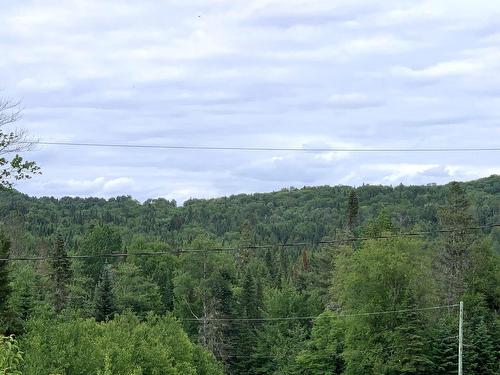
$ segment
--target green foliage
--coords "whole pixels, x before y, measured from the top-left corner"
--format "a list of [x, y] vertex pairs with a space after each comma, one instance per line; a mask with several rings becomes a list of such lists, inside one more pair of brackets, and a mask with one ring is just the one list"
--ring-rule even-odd
[[9, 297], [8, 303], [8, 307], [10, 315], [9, 324], [9, 331], [13, 333], [19, 334], [23, 333], [26, 323], [31, 316], [48, 305], [44, 298], [45, 297], [43, 293], [47, 286], [46, 280], [31, 267], [27, 264], [18, 264], [12, 267], [10, 286], [12, 291]]
[[474, 222], [472, 215], [469, 212], [470, 203], [467, 198], [464, 190], [458, 182], [451, 182], [447, 202], [440, 212], [440, 218], [441, 226], [445, 229], [455, 231], [444, 233], [442, 247], [440, 253], [440, 270], [442, 274], [445, 297], [448, 303], [456, 303], [464, 292], [466, 287], [465, 282], [465, 277], [470, 268], [471, 251], [475, 237], [473, 232], [462, 229], [473, 226]]
[[[122, 253], [122, 239], [118, 230], [108, 225], [95, 225], [83, 239], [81, 246], [81, 254], [86, 255], [100, 255], [112, 253]], [[104, 258], [93, 259], [90, 261], [84, 261], [83, 265], [83, 269], [86, 275], [95, 283], [98, 279], [101, 271], [105, 264], [109, 261], [103, 257]]]
[[23, 354], [20, 349], [16, 341], [13, 336], [0, 336], [0, 374], [5, 375], [22, 375], [20, 369], [23, 362]]
[[464, 320], [464, 336], [466, 337], [464, 351], [464, 372], [469, 373], [491, 375], [498, 374], [499, 366], [498, 357], [500, 348], [495, 341], [495, 335], [499, 335], [495, 329], [497, 316], [488, 309], [484, 295], [478, 294], [468, 294], [464, 299], [464, 303], [467, 308], [464, 312], [465, 317]]
[[[114, 274], [113, 288], [112, 293], [116, 301], [116, 306], [118, 311], [123, 311], [130, 308], [138, 317], [144, 317], [150, 312], [160, 313], [162, 309], [162, 299], [160, 289], [158, 285], [148, 279], [139, 267], [128, 262], [124, 262], [118, 266]], [[105, 286], [102, 284], [101, 289]], [[104, 293], [101, 290], [101, 295]]]
[[57, 322], [49, 320], [39, 319], [30, 322], [30, 329], [24, 340], [25, 356], [24, 375], [48, 374], [52, 373], [78, 375], [97, 374], [97, 373], [118, 375], [155, 374], [189, 375], [206, 374], [223, 374], [211, 355], [191, 343], [179, 324], [171, 316], [161, 317], [150, 315], [143, 323], [129, 312], [105, 323], [98, 323], [91, 319], [78, 319], [67, 322]]
[[418, 309], [418, 305], [413, 304], [411, 296], [406, 308], [412, 310], [407, 312], [403, 321], [396, 327], [393, 338], [394, 352], [391, 367], [395, 373], [421, 375], [429, 374], [434, 367], [427, 339], [428, 335], [428, 321], [421, 312], [414, 310]]
[[490, 240], [485, 240], [476, 244], [471, 251], [470, 263], [465, 278], [468, 294], [477, 294], [483, 296], [485, 302], [488, 308], [493, 311], [500, 311], [500, 253], [494, 251], [494, 246]]
[[[0, 157], [0, 185], [5, 188], [12, 188], [13, 184], [13, 180], [31, 179], [33, 174], [40, 174], [40, 167], [33, 161], [28, 161], [18, 154], [15, 154], [10, 160], [5, 157]], [[8, 147], [11, 142], [11, 137], [13, 133], [6, 134], [0, 131], [0, 148]]]
[[233, 296], [233, 281], [235, 277], [235, 269], [232, 259], [228, 259], [226, 254], [209, 251], [217, 245], [205, 236], [199, 236], [191, 245], [196, 249], [205, 250], [201, 252], [183, 255], [180, 260], [180, 267], [174, 279], [175, 306], [174, 311], [179, 315], [196, 321], [185, 322], [185, 326], [188, 332], [198, 337], [198, 341], [218, 358], [228, 360], [234, 347], [234, 334], [231, 325], [227, 320], [233, 318], [235, 300]]
[[[232, 373], [245, 374], [251, 374], [257, 365], [258, 360], [251, 358], [257, 344], [257, 339], [258, 329], [261, 324], [257, 321], [248, 320], [250, 321], [240, 321], [235, 328], [235, 339], [234, 348], [235, 358], [232, 359]], [[264, 301], [260, 301], [257, 292], [257, 284], [254, 278], [248, 270], [243, 277], [241, 291], [239, 296], [238, 315], [241, 319], [258, 319], [262, 317], [262, 312], [259, 308]]]
[[356, 192], [354, 189], [350, 192], [348, 200], [347, 219], [347, 227], [350, 232], [352, 232], [357, 224], [359, 212], [359, 205], [358, 198]]
[[68, 285], [71, 279], [70, 261], [67, 257], [64, 241], [61, 235], [58, 235], [56, 239], [51, 262], [51, 274], [54, 305], [56, 312], [60, 312], [66, 305], [68, 294]]
[[[9, 283], [9, 278], [8, 261], [0, 260], [0, 334], [3, 333], [6, 325], [7, 307], [7, 303], [11, 290]], [[7, 238], [4, 232], [0, 229], [0, 259], [8, 259], [10, 252], [10, 242]]]
[[9, 101], [4, 99], [0, 99], [0, 188], [6, 188], [10, 189], [15, 181], [31, 178], [33, 174], [40, 174], [40, 169], [35, 162], [26, 160], [17, 153], [23, 151], [27, 151], [30, 147], [30, 143], [27, 139], [24, 131], [20, 130], [8, 131], [5, 126], [11, 125], [17, 121], [21, 115], [21, 109], [18, 103]]
[[[149, 281], [153, 282], [158, 286], [161, 297], [161, 312], [172, 311], [174, 307], [174, 271], [178, 266], [179, 260], [174, 254], [167, 254], [154, 257], [135, 256], [129, 255], [127, 261], [140, 267], [140, 273], [147, 276]], [[145, 238], [141, 236], [136, 236], [132, 241], [128, 253], [133, 254], [137, 252], [165, 252], [165, 244], [159, 241], [147, 242]]]
[[105, 264], [101, 273], [100, 279], [96, 287], [94, 295], [94, 315], [95, 319], [99, 322], [104, 321], [111, 319], [116, 311], [115, 301], [115, 297], [113, 291], [113, 283], [112, 279], [111, 268], [109, 265]]
[[[336, 273], [334, 282], [333, 293], [343, 310], [352, 314], [379, 311], [403, 310], [416, 306], [431, 306], [434, 297], [429, 258], [422, 252], [422, 243], [409, 239], [395, 239], [391, 240], [366, 241], [360, 250], [340, 254], [335, 262]], [[394, 315], [360, 315], [349, 318], [346, 332], [344, 357], [346, 361], [346, 374], [375, 373], [408, 373], [423, 374], [431, 363], [423, 346], [427, 320], [425, 316], [406, 314], [402, 316]]]
[[433, 373], [437, 375], [454, 375], [457, 373], [458, 357], [458, 337], [457, 333], [458, 321], [457, 317], [447, 316], [442, 316], [433, 327], [433, 330], [430, 337], [433, 343], [433, 347], [431, 351], [431, 357], [434, 364]]
[[343, 352], [345, 329], [345, 321], [335, 316], [334, 312], [326, 311], [320, 315], [314, 322], [311, 334], [311, 338], [306, 342], [306, 348], [299, 353], [297, 357], [298, 370], [297, 374], [319, 375], [328, 374], [342, 374], [345, 366], [344, 360], [342, 356]]
[[272, 318], [291, 317], [291, 320], [278, 321], [271, 321], [263, 323], [258, 332], [256, 348], [253, 354], [255, 370], [257, 374], [291, 374], [297, 371], [297, 364], [295, 358], [302, 349], [308, 334], [309, 321], [300, 319], [294, 321], [293, 317], [298, 317], [313, 316], [319, 313], [318, 306], [310, 301], [296, 289], [289, 285], [284, 285], [283, 288], [270, 288], [265, 295], [265, 304], [266, 316]]
[[[50, 262], [13, 262], [0, 264], [0, 292], [8, 296], [3, 317], [9, 332], [15, 332], [25, 354], [25, 374], [220, 374], [222, 362], [226, 374], [370, 374], [456, 374], [457, 365], [457, 328], [456, 309], [412, 311], [416, 308], [443, 304], [450, 284], [447, 272], [463, 253], [463, 277], [452, 303], [465, 300], [465, 368], [468, 373], [493, 373], [500, 346], [498, 315], [500, 308], [500, 230], [465, 231], [468, 222], [486, 224], [500, 221], [499, 176], [492, 177], [455, 186], [358, 186], [355, 198], [351, 187], [292, 188], [269, 194], [240, 195], [212, 200], [191, 200], [180, 206], [161, 198], [140, 203], [127, 196], [107, 200], [94, 198], [31, 198], [13, 191], [0, 191], [0, 217], [13, 245], [5, 246], [5, 236], [0, 237], [4, 256], [57, 256]], [[424, 238], [344, 242], [351, 236], [380, 236], [420, 230], [430, 231]], [[329, 241], [338, 240], [338, 246], [309, 244], [305, 246], [262, 248], [258, 245], [287, 242]], [[452, 236], [435, 229], [457, 227], [465, 229]], [[374, 315], [344, 316], [385, 310], [405, 312]], [[65, 258], [66, 254], [98, 256], [79, 260]], [[220, 247], [242, 248], [246, 251], [218, 252]], [[105, 253], [127, 253], [106, 261]], [[177, 248], [190, 248], [198, 252], [178, 253]], [[51, 245], [59, 233], [66, 241]], [[152, 257], [138, 254], [151, 252], [163, 253]], [[348, 232], [349, 216], [356, 227]], [[168, 312], [180, 319], [178, 324]]]
[[366, 237], [378, 237], [383, 235], [394, 231], [394, 226], [389, 215], [388, 211], [384, 208], [377, 216], [370, 220], [365, 224], [363, 232]]

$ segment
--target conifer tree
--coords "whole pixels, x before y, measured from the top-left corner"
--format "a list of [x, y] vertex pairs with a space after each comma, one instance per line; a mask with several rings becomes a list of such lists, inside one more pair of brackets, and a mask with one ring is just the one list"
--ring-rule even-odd
[[483, 317], [480, 316], [471, 323], [466, 331], [468, 338], [469, 345], [465, 347], [464, 354], [464, 369], [466, 373], [486, 375], [495, 375], [499, 369], [497, 361], [493, 338], [490, 332], [493, 332], [489, 328]]
[[436, 375], [455, 375], [457, 371], [458, 356], [457, 351], [458, 346], [457, 331], [458, 324], [456, 324], [455, 319], [452, 319], [448, 316], [440, 319], [434, 328], [431, 336], [432, 348], [431, 352], [434, 365], [434, 370], [431, 372]]
[[358, 199], [357, 195], [356, 190], [352, 189], [349, 195], [347, 211], [347, 228], [349, 232], [353, 232], [358, 221], [359, 205]]
[[252, 228], [250, 223], [247, 221], [242, 224], [240, 231], [240, 238], [239, 245], [241, 250], [237, 254], [237, 260], [239, 265], [242, 270], [247, 266], [249, 262], [252, 257], [251, 250], [248, 248], [255, 244], [254, 243], [252, 237]]
[[164, 296], [163, 294], [164, 307], [166, 311], [172, 311], [174, 307], [174, 290], [173, 292], [174, 287], [172, 279], [172, 275], [170, 271], [165, 274], [164, 289]]
[[212, 281], [212, 285], [210, 293], [212, 297], [208, 302], [208, 318], [220, 319], [221, 320], [209, 322], [207, 326], [208, 330], [205, 333], [206, 337], [207, 347], [218, 358], [227, 362], [230, 358], [230, 351], [235, 347], [235, 336], [234, 327], [231, 322], [226, 320], [234, 317], [234, 303], [233, 292], [231, 288], [232, 278], [231, 274], [226, 270], [222, 269], [218, 275]]
[[[241, 374], [254, 374], [253, 369], [257, 368], [255, 361], [251, 356], [254, 352], [256, 347], [256, 339], [257, 323], [254, 321], [239, 321], [238, 335], [237, 352], [239, 357], [234, 365], [234, 373]], [[240, 316], [246, 319], [255, 319], [260, 317], [260, 312], [258, 307], [262, 303], [257, 301], [258, 288], [252, 275], [248, 269], [244, 276], [242, 287], [242, 293], [240, 299]]]
[[51, 276], [53, 284], [53, 293], [54, 305], [56, 312], [60, 312], [65, 306], [68, 295], [68, 289], [67, 285], [69, 284], [71, 277], [70, 261], [68, 260], [63, 238], [59, 235], [56, 240], [51, 262]]
[[111, 270], [110, 266], [107, 264], [105, 264], [102, 270], [101, 274], [100, 279], [96, 287], [94, 295], [94, 316], [97, 322], [106, 321], [112, 318], [116, 310], [114, 299], [113, 290]]
[[468, 211], [469, 207], [469, 203], [462, 188], [458, 182], [451, 182], [447, 203], [440, 213], [440, 217], [441, 227], [452, 231], [443, 234], [443, 242], [440, 254], [440, 264], [444, 280], [441, 281], [445, 288], [445, 296], [448, 303], [456, 303], [465, 290], [465, 277], [471, 261], [471, 250], [474, 240], [474, 234], [465, 228], [472, 226], [474, 220]]
[[[0, 334], [3, 333], [6, 325], [7, 315], [7, 304], [8, 298], [11, 292], [9, 284], [8, 265], [8, 261], [0, 260]], [[10, 250], [10, 242], [1, 229], [0, 232], [0, 259], [5, 259], [9, 258]]]
[[420, 312], [416, 311], [417, 307], [410, 297], [410, 302], [407, 309], [412, 309], [406, 316], [402, 324], [397, 327], [395, 331], [398, 349], [397, 354], [395, 358], [397, 363], [398, 373], [402, 374], [423, 375], [429, 374], [434, 366], [428, 349], [426, 344], [427, 340], [426, 335], [426, 325]]
[[245, 317], [250, 318], [256, 318], [258, 314], [256, 306], [256, 286], [253, 277], [249, 271], [247, 271], [244, 278], [242, 287], [241, 306], [242, 313]]

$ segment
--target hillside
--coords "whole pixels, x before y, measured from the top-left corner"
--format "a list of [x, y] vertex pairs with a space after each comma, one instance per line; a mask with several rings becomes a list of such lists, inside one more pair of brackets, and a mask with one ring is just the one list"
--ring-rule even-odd
[[[255, 242], [317, 241], [345, 227], [345, 215], [350, 186], [318, 187], [291, 188], [271, 193], [244, 194], [208, 200], [194, 199], [186, 201], [183, 206], [177, 206], [176, 202], [163, 199], [152, 199], [141, 203], [127, 196], [118, 197], [106, 200], [99, 198], [32, 198], [18, 192], [0, 191], [0, 217], [4, 224], [20, 226], [35, 237], [47, 237], [59, 230], [66, 234], [69, 239], [85, 233], [89, 227], [97, 223], [109, 224], [121, 228], [122, 234], [128, 241], [136, 234], [173, 243], [189, 241], [196, 231], [208, 232], [220, 240], [232, 243], [238, 240], [238, 236], [244, 225], [251, 225]], [[356, 188], [359, 201], [359, 219], [361, 225], [385, 209], [393, 222], [403, 229], [408, 229], [418, 224], [421, 228], [430, 228], [437, 224], [437, 210], [445, 202], [448, 186], [398, 186], [394, 187], [366, 185]], [[481, 225], [500, 221], [500, 175], [461, 184], [472, 206], [471, 213]]]
[[[0, 278], [0, 326], [4, 334], [15, 334], [1, 339], [0, 361], [19, 357], [16, 366], [25, 374], [251, 374], [449, 374], [455, 372], [457, 360], [457, 302], [464, 301], [466, 307], [464, 364], [467, 373], [493, 375], [498, 373], [500, 338], [500, 228], [486, 226], [500, 222], [500, 176], [440, 186], [323, 186], [204, 200], [193, 198], [181, 206], [161, 198], [141, 203], [129, 197], [109, 198], [32, 198], [15, 191], [0, 191], [0, 260]], [[415, 236], [401, 236], [404, 232], [423, 233]]]

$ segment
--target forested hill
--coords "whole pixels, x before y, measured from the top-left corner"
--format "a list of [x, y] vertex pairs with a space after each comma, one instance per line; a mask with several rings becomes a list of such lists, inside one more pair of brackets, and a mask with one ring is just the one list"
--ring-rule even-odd
[[[476, 181], [438, 186], [410, 186], [314, 187], [206, 200], [188, 200], [182, 207], [161, 198], [140, 203], [126, 196], [111, 199], [85, 198], [32, 198], [14, 191], [0, 191], [0, 372], [27, 375], [111, 375], [185, 374], [194, 375], [406, 375], [447, 375], [456, 373], [458, 358], [458, 302], [465, 302], [463, 366], [466, 374], [499, 375], [500, 354], [500, 228], [491, 226], [500, 222], [500, 176], [494, 176]], [[403, 236], [401, 232], [411, 232], [419, 236]]]
[[[109, 224], [119, 228], [126, 243], [139, 234], [174, 244], [190, 241], [201, 232], [208, 232], [227, 244], [239, 241], [241, 230], [250, 230], [254, 242], [318, 241], [345, 227], [348, 196], [352, 188], [347, 186], [322, 186], [318, 187], [291, 188], [269, 193], [243, 194], [214, 199], [192, 199], [185, 202], [183, 206], [177, 206], [175, 201], [160, 199], [148, 200], [141, 204], [127, 195], [106, 200], [99, 198], [33, 198], [17, 192], [9, 191], [0, 191], [0, 219], [6, 226], [14, 226], [17, 231], [24, 230], [36, 237], [46, 237], [60, 231], [70, 240], [87, 232], [89, 228], [97, 223]], [[438, 208], [444, 204], [449, 186], [384, 186], [364, 185], [356, 189], [359, 202], [359, 221], [361, 225], [384, 210], [398, 228], [407, 229], [416, 226], [422, 229], [429, 229], [436, 226]], [[500, 221], [500, 176], [493, 176], [461, 184], [471, 204], [471, 213], [481, 225]]]

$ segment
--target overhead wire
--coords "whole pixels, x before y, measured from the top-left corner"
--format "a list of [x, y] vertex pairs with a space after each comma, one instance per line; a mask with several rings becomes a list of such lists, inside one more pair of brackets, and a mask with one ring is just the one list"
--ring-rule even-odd
[[[300, 353], [276, 353], [275, 355], [267, 354], [260, 354], [258, 353], [246, 355], [237, 355], [239, 354], [234, 355], [230, 354], [224, 356], [221, 360], [236, 359], [275, 359], [291, 358], [289, 359], [296, 358]], [[442, 341], [452, 338], [456, 338], [458, 341], [458, 335], [454, 336], [442, 337], [436, 337], [435, 340], [437, 341], [441, 340]], [[400, 346], [388, 346], [384, 345], [384, 350], [391, 349], [400, 349]], [[365, 353], [370, 351], [365, 349], [360, 352]], [[468, 346], [467, 344], [463, 346]]]
[[369, 147], [365, 148], [359, 147], [281, 147], [259, 146], [219, 146], [197, 145], [172, 145], [150, 144], [130, 144], [108, 143], [80, 142], [35, 140], [25, 142], [26, 144], [37, 145], [60, 146], [92, 147], [107, 148], [125, 148], [148, 149], [184, 150], [231, 151], [278, 151], [301, 152], [366, 152], [370, 153], [377, 152], [451, 152], [495, 152], [500, 151], [500, 147], [443, 147], [411, 148], [383, 148]]
[[[251, 322], [263, 322], [282, 321], [299, 320], [312, 321], [317, 319], [321, 316], [315, 315], [303, 316], [279, 317], [255, 318], [179, 318], [180, 321], [191, 321], [204, 323], [207, 322], [223, 322], [227, 321], [234, 322], [238, 321]], [[396, 314], [421, 311], [428, 311], [444, 309], [455, 308], [459, 306], [459, 304], [450, 304], [448, 305], [442, 305], [418, 308], [408, 309], [390, 310], [370, 312], [352, 313], [348, 314], [342, 313], [329, 316], [335, 318], [367, 316], [377, 315]]]
[[[277, 360], [285, 358], [290, 359], [296, 359], [300, 352], [296, 353], [276, 353], [275, 355], [255, 353], [255, 354], [244, 355], [234, 354], [236, 355], [229, 354], [224, 356], [221, 360], [226, 361], [232, 359], [272, 359]], [[452, 338], [456, 338], [458, 341], [458, 335], [454, 336], [442, 337], [436, 337], [434, 341], [443, 341]], [[402, 349], [398, 346], [391, 346], [383, 345], [384, 350], [391, 349]], [[359, 352], [363, 353], [367, 353], [372, 350], [366, 349]], [[464, 344], [465, 347], [470, 345]]]
[[[338, 314], [327, 316], [333, 318], [365, 316], [389, 314], [397, 314], [409, 312], [426, 311], [454, 308], [459, 307], [459, 304], [451, 304], [447, 305], [443, 305], [419, 308], [409, 309], [390, 310], [370, 312], [347, 314]], [[235, 355], [229, 354], [225, 356], [226, 359], [251, 358], [266, 358], [273, 359], [281, 357], [295, 357], [295, 354], [277, 355], [256, 354], [250, 355]], [[308, 320], [313, 321], [321, 316], [308, 316], [306, 317], [292, 317], [270, 318], [263, 318], [258, 321], [264, 321], [268, 322], [275, 321], [304, 320]], [[255, 321], [255, 319], [249, 319], [237, 318], [235, 319], [226, 319], [223, 321], [230, 321], [234, 322], [239, 321]], [[456, 339], [459, 337], [456, 335], [439, 338], [439, 340]], [[206, 319], [200, 318], [199, 321], [203, 323], [214, 321], [214, 319]], [[178, 319], [180, 321], [191, 321], [194, 319]], [[220, 319], [216, 321], [222, 320]]]

